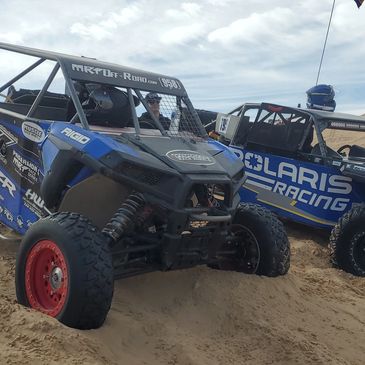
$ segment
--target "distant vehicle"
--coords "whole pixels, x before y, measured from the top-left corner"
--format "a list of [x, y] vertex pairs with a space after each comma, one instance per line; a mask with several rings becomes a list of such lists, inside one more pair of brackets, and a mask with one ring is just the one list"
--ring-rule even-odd
[[[206, 264], [210, 267], [271, 276], [283, 275], [288, 271], [290, 262], [290, 247], [283, 225], [271, 212], [257, 205], [240, 203], [239, 190], [244, 180], [243, 163], [225, 146], [209, 139], [181, 82], [175, 78], [95, 60], [0, 43], [0, 49], [37, 58], [33, 64], [0, 87], [3, 100], [0, 104], [0, 222], [24, 236], [18, 253], [16, 265], [16, 286], [18, 302], [55, 317], [68, 326], [84, 329], [100, 327], [103, 323], [111, 306], [114, 279], [159, 270], [167, 271]], [[42, 64], [49, 66], [49, 76], [40, 88], [29, 89], [17, 88], [15, 83]], [[49, 89], [54, 81], [61, 85], [60, 90]], [[217, 189], [224, 194], [218, 199], [215, 193]], [[154, 113], [160, 106], [162, 115]]]
[[[267, 103], [256, 104], [248, 103], [238, 107], [228, 114], [218, 113], [214, 126], [214, 132], [220, 141], [229, 146], [243, 162], [247, 179], [240, 192], [242, 201], [257, 203], [270, 209], [281, 217], [315, 227], [332, 229], [331, 246], [333, 262], [341, 268], [356, 275], [365, 276], [365, 146], [344, 144], [336, 150], [331, 149], [326, 143], [324, 132], [328, 130], [351, 131], [360, 133], [365, 132], [365, 118], [352, 115], [309, 109], [294, 108]], [[210, 122], [208, 131], [213, 129]]]

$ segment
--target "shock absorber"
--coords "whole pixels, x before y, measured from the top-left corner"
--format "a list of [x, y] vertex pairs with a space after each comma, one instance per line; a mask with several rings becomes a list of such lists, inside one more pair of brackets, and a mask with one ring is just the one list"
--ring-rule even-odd
[[122, 205], [107, 224], [102, 232], [112, 239], [112, 242], [116, 243], [122, 236], [126, 231], [130, 230], [134, 227], [135, 223], [133, 222], [138, 221], [137, 217], [137, 213], [142, 209], [145, 204], [144, 196], [140, 193], [132, 193], [123, 203]]

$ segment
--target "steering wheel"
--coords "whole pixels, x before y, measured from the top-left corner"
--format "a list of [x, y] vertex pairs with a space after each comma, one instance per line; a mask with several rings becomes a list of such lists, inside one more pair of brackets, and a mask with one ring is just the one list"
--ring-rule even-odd
[[345, 149], [349, 149], [350, 150], [352, 146], [347, 144], [348, 145], [344, 145], [340, 147], [337, 151], [337, 153], [342, 154], [340, 155], [347, 156], [348, 154], [347, 152], [347, 154], [343, 152]]
[[[146, 120], [141, 120], [143, 121], [139, 121], [140, 128], [153, 129], [157, 129], [155, 125], [151, 122]], [[144, 127], [143, 125], [144, 123]]]

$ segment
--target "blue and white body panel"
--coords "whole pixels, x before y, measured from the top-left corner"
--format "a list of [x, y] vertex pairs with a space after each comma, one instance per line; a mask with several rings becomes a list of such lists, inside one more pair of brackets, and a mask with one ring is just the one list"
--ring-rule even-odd
[[334, 226], [340, 217], [354, 205], [365, 201], [365, 190], [363, 186], [349, 177], [343, 175], [340, 166], [328, 166], [249, 150], [234, 146], [229, 146], [243, 162], [247, 179], [240, 192], [241, 201], [257, 203], [263, 205], [276, 213], [281, 217], [316, 227], [330, 229]]
[[[134, 155], [138, 152], [134, 149], [117, 142], [110, 138], [96, 132], [87, 131], [78, 126], [63, 122], [40, 121], [36, 123], [19, 118], [2, 115], [0, 119], [0, 141], [3, 146], [0, 155], [0, 221], [20, 234], [24, 234], [30, 225], [42, 217], [46, 216], [51, 213], [46, 207], [40, 193], [40, 187], [44, 177], [49, 170], [55, 157], [56, 157], [60, 149], [48, 138], [52, 134], [68, 145], [84, 152], [94, 158], [99, 158], [108, 153], [113, 149]], [[84, 170], [68, 186], [70, 186], [87, 177]]]
[[[50, 182], [50, 177], [60, 182], [59, 186], [70, 188], [86, 179], [97, 171], [103, 174], [102, 170], [108, 169], [108, 176], [113, 179], [113, 167], [106, 165], [111, 154], [118, 154], [123, 156], [123, 161], [141, 162], [149, 167], [178, 178], [180, 173], [198, 174], [200, 178], [209, 174], [214, 174], [220, 179], [229, 179], [224, 175], [233, 176], [241, 175], [241, 163], [239, 159], [227, 146], [215, 141], [210, 141], [197, 144], [161, 136], [146, 137], [142, 136], [144, 147], [140, 148], [135, 144], [120, 140], [118, 136], [109, 134], [105, 131], [88, 130], [76, 125], [64, 122], [54, 121], [31, 121], [22, 116], [17, 117], [4, 114], [0, 114], [0, 136], [6, 145], [0, 157], [0, 221], [20, 234], [24, 234], [31, 224], [51, 213], [44, 202], [52, 194], [61, 200], [65, 190], [59, 191]], [[203, 165], [170, 160], [165, 163], [167, 154], [176, 150], [181, 151], [188, 149], [190, 153], [195, 154], [204, 153], [203, 157], [209, 156], [211, 163]], [[81, 158], [84, 163], [75, 174], [63, 181], [65, 174], [57, 174], [72, 168], [74, 162], [78, 163]], [[155, 150], [158, 145], [158, 153], [148, 153], [148, 148]], [[58, 199], [55, 205], [46, 203], [56, 209], [60, 202]], [[196, 152], [191, 149], [200, 147]], [[57, 164], [61, 159], [64, 164]], [[47, 197], [44, 193], [47, 186]], [[72, 158], [67, 157], [69, 151]], [[148, 189], [148, 185], [143, 188]]]

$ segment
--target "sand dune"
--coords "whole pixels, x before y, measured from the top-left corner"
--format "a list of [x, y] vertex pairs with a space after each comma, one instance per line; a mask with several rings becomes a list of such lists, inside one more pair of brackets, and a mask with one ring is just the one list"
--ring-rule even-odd
[[16, 304], [13, 281], [16, 244], [2, 243], [0, 257], [0, 363], [13, 364], [112, 364], [221, 364], [301, 364], [305, 363], [326, 364], [362, 364], [365, 351], [365, 281], [330, 267], [327, 257], [326, 238], [317, 233], [305, 234], [302, 226], [290, 225], [288, 229], [293, 251], [291, 271], [286, 277], [269, 278], [212, 270], [204, 267], [168, 273], [153, 273], [116, 282], [112, 308], [105, 324], [101, 329], [83, 332], [65, 327], [55, 320]]
[[[17, 244], [13, 242], [0, 242], [0, 364], [105, 364], [148, 365], [167, 364], [172, 365], [261, 364], [364, 364], [365, 344], [365, 280], [332, 268], [329, 264], [327, 247], [328, 237], [302, 226], [291, 224], [287, 226], [292, 248], [292, 264], [288, 276], [277, 278], [252, 276], [231, 272], [221, 272], [204, 267], [168, 273], [153, 273], [116, 282], [112, 308], [104, 326], [97, 330], [83, 332], [65, 327], [53, 319], [16, 304], [14, 282], [14, 269]], [[363, 140], [358, 134], [352, 136], [348, 141], [330, 131], [330, 147]]]

